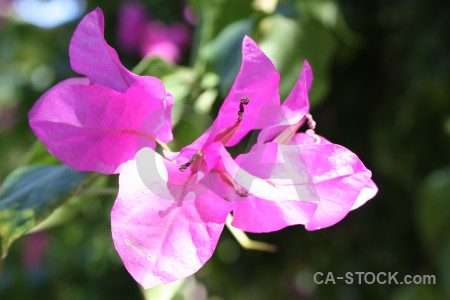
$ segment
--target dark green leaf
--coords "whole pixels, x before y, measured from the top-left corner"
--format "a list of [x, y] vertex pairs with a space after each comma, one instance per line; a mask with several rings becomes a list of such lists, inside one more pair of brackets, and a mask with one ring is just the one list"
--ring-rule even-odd
[[302, 66], [305, 59], [311, 64], [314, 76], [314, 80], [311, 91], [310, 96], [311, 105], [317, 105], [327, 95], [329, 88], [329, 70], [336, 46], [336, 40], [327, 28], [322, 24], [310, 18], [303, 18], [296, 20], [280, 15], [275, 15], [265, 18], [261, 23], [268, 29], [264, 37], [259, 43], [261, 48], [273, 62], [281, 75], [280, 88], [281, 99], [285, 99], [299, 77]]
[[0, 254], [4, 259], [12, 242], [33, 228], [46, 218], [57, 208], [73, 196], [82, 183], [88, 178], [89, 173], [77, 171], [65, 165], [36, 165], [34, 166], [20, 168], [11, 173], [6, 179], [0, 191], [0, 243], [1, 245]]
[[245, 35], [249, 34], [252, 28], [253, 22], [251, 19], [244, 19], [232, 23], [225, 28], [216, 38], [203, 49], [201, 55], [211, 65], [213, 70], [219, 74], [221, 79], [220, 84], [220, 89], [222, 94], [226, 95], [234, 80], [238, 72], [241, 63], [242, 41]]

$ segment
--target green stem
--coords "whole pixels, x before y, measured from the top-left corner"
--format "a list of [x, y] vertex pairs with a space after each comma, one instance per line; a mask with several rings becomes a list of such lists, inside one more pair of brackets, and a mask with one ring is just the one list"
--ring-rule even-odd
[[244, 249], [270, 252], [274, 252], [278, 249], [275, 245], [262, 242], [258, 241], [251, 240], [245, 233], [245, 232], [232, 226], [231, 223], [233, 219], [233, 218], [230, 213], [227, 218], [226, 223], [227, 228], [238, 242]]

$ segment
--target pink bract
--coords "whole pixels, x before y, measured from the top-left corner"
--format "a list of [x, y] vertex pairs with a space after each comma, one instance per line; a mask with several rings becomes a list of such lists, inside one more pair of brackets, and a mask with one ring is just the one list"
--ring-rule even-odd
[[[236, 184], [224, 166], [230, 164], [237, 166], [223, 146], [233, 139], [236, 143], [249, 131], [266, 126], [270, 120], [270, 109], [278, 109], [279, 105], [277, 85], [279, 76], [271, 62], [250, 38], [245, 38], [243, 44], [243, 61], [241, 70], [213, 125], [191, 145], [185, 147], [177, 154], [168, 154], [169, 159], [161, 156], [148, 148], [142, 149], [137, 155], [135, 160], [128, 162], [122, 170], [120, 176], [119, 195], [111, 213], [111, 220], [114, 243], [119, 254], [131, 275], [145, 288], [151, 287], [157, 284], [171, 282], [194, 273], [209, 259], [213, 252], [227, 216], [238, 203], [225, 199], [208, 185], [213, 182], [218, 183], [218, 189], [222, 186], [227, 190]], [[241, 98], [251, 97], [251, 101], [241, 109]], [[238, 121], [238, 113], [242, 109], [243, 119]], [[183, 170], [179, 169], [191, 161]]]
[[[305, 201], [312, 201], [317, 205], [317, 209], [308, 220], [297, 217], [284, 225], [304, 224], [307, 230], [315, 230], [331, 226], [343, 219], [351, 210], [359, 207], [377, 194], [377, 187], [371, 179], [371, 173], [363, 164], [356, 155], [344, 147], [332, 143], [321, 137], [296, 132], [307, 119], [309, 108], [308, 94], [312, 83], [312, 73], [310, 65], [305, 61], [300, 77], [289, 95], [282, 105], [276, 122], [271, 126], [264, 128], [258, 136], [258, 142], [248, 154], [239, 156], [236, 160], [242, 169], [262, 180], [270, 182], [288, 178], [292, 182], [279, 184], [279, 188], [291, 187], [291, 192], [295, 192], [291, 197], [296, 198], [297, 205]], [[262, 226], [255, 223], [245, 217], [253, 212], [258, 217], [263, 218], [258, 209], [259, 203], [267, 205], [264, 197], [260, 198], [255, 195], [249, 195], [249, 202], [235, 208], [233, 225], [244, 230], [254, 232], [272, 231], [271, 226], [261, 221]], [[283, 169], [283, 165], [293, 165], [295, 161], [304, 165], [276, 173], [277, 168]], [[279, 145], [277, 155], [270, 150], [274, 141]], [[288, 212], [294, 213], [295, 209], [289, 206]], [[274, 224], [273, 230], [278, 230]]]
[[111, 219], [112, 233], [115, 246], [129, 273], [145, 288], [150, 288], [158, 284], [171, 282], [189, 276], [198, 270], [212, 255], [223, 228], [226, 217], [232, 209], [233, 204], [223, 199], [214, 193], [206, 189], [193, 178], [184, 182], [174, 183], [172, 187], [179, 187], [179, 189], [163, 189], [168, 183], [163, 181], [164, 175], [143, 176], [138, 171], [137, 162], [156, 159], [163, 169], [165, 164], [170, 177], [175, 176], [180, 172], [174, 164], [165, 160], [151, 149], [145, 148], [139, 154], [141, 159], [130, 161], [125, 164], [120, 175], [118, 196], [111, 213]]
[[[340, 145], [329, 143], [316, 144], [314, 139], [303, 133], [298, 133], [295, 140], [286, 145], [272, 142], [255, 145], [251, 152], [237, 157], [236, 161], [243, 170], [267, 182], [272, 182], [273, 186], [290, 193], [289, 201], [279, 199], [273, 200], [267, 197], [265, 193], [252, 194], [248, 197], [248, 201], [244, 201], [238, 205], [234, 211], [233, 225], [246, 231], [255, 232], [275, 231], [289, 225], [304, 224], [307, 230], [315, 230], [331, 226], [343, 219], [351, 210], [361, 205], [375, 195], [376, 187], [371, 180], [371, 173], [363, 164], [355, 154]], [[287, 209], [281, 211], [283, 218], [278, 218], [279, 222], [284, 219], [286, 223], [268, 222], [273, 215], [261, 214], [259, 208], [268, 206], [273, 212], [277, 212], [278, 207], [274, 207], [274, 203], [279, 203]], [[302, 213], [310, 213], [302, 219]], [[315, 204], [314, 211], [310, 208]], [[252, 222], [259, 219], [260, 223]], [[358, 197], [360, 203], [356, 205]]]
[[257, 129], [262, 129], [273, 124], [280, 108], [278, 87], [279, 79], [279, 75], [271, 61], [251, 38], [245, 36], [243, 40], [242, 49], [242, 63], [238, 74], [229, 92], [222, 105], [214, 122], [207, 131], [208, 135], [203, 135], [203, 139], [199, 139], [192, 144], [198, 147], [197, 143], [211, 142], [217, 139], [217, 135], [224, 132], [224, 130], [230, 130], [237, 120], [237, 113], [241, 99], [248, 98], [249, 102], [245, 107], [245, 116], [239, 124], [230, 133], [230, 139], [224, 143], [227, 146], [234, 146], [247, 134], [251, 131]]
[[367, 169], [356, 155], [344, 147], [330, 142], [324, 138], [320, 136], [320, 144], [316, 143], [315, 139], [308, 135], [303, 133], [297, 133], [289, 144], [296, 145], [302, 149], [302, 154], [315, 184], [320, 200], [318, 208], [314, 216], [306, 226], [306, 230], [315, 230], [331, 226], [343, 219], [350, 211], [358, 208], [375, 196], [378, 191], [377, 187], [371, 178], [372, 173]]
[[108, 45], [104, 39], [104, 19], [102, 11], [98, 7], [82, 19], [72, 38], [69, 50], [71, 66], [77, 72], [86, 76], [86, 78], [72, 78], [55, 85], [38, 100], [29, 113], [30, 126], [51, 153], [68, 165], [80, 171], [94, 171], [107, 174], [118, 173], [122, 164], [134, 157], [136, 152], [143, 147], [155, 147], [155, 141], [158, 139], [166, 143], [172, 139], [171, 122], [171, 110], [173, 103], [173, 98], [165, 89], [160, 80], [154, 77], [136, 75], [127, 70], [121, 63], [115, 50]]
[[[295, 133], [308, 117], [309, 106], [308, 93], [312, 83], [312, 70], [306, 61], [301, 74], [293, 90], [284, 103], [280, 105], [278, 91], [279, 76], [272, 63], [252, 39], [244, 37], [241, 69], [214, 122], [208, 130], [193, 143], [185, 147], [178, 153], [166, 152], [165, 158], [149, 148], [143, 148], [137, 154], [135, 159], [126, 163], [121, 170], [118, 197], [111, 213], [111, 222], [114, 244], [128, 271], [146, 289], [158, 284], [171, 282], [193, 274], [211, 257], [228, 214], [233, 211], [233, 225], [243, 230], [253, 232], [266, 232], [279, 230], [287, 226], [302, 224], [310, 231], [330, 226], [340, 221], [351, 210], [357, 208], [375, 195], [376, 187], [371, 178], [371, 173], [354, 153], [339, 145], [333, 144], [314, 134]], [[225, 147], [237, 144], [246, 134], [255, 129], [263, 129], [256, 144], [250, 152], [233, 159]]]

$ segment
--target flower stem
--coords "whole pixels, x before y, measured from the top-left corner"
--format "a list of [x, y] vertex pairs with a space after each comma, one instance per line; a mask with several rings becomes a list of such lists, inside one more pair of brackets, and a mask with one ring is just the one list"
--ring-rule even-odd
[[171, 152], [173, 152], [167, 144], [163, 142], [156, 138], [155, 137], [155, 142], [159, 145], [165, 150]]
[[245, 249], [252, 250], [264, 251], [269, 252], [274, 252], [278, 249], [275, 245], [258, 241], [251, 240], [246, 234], [245, 232], [239, 229], [232, 226], [231, 223], [233, 219], [233, 218], [230, 213], [226, 220], [226, 225], [228, 229], [241, 246]]

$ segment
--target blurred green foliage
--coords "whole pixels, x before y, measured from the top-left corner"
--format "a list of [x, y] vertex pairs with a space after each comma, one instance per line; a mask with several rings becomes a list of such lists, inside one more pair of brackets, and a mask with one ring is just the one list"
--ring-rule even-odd
[[[318, 124], [317, 131], [335, 143], [342, 144], [358, 154], [373, 173], [380, 192], [374, 199], [335, 226], [315, 232], [307, 232], [299, 225], [274, 233], [250, 236], [255, 239], [277, 244], [279, 250], [276, 254], [243, 250], [225, 229], [213, 258], [194, 276], [183, 282], [143, 293], [125, 270], [113, 247], [109, 229], [109, 213], [115, 197], [117, 176], [97, 176], [88, 188], [61, 207], [35, 230], [43, 234], [47, 246], [36, 263], [30, 264], [26, 258], [30, 251], [40, 252], [31, 242], [36, 233], [25, 236], [12, 245], [8, 258], [0, 263], [0, 299], [169, 299], [176, 293], [175, 299], [430, 299], [448, 299], [450, 295], [450, 105], [449, 4], [413, 0], [391, 1], [282, 0], [278, 1], [220, 0], [188, 0], [197, 18], [191, 48], [179, 66], [154, 58], [141, 61], [139, 57], [122, 53], [116, 38], [118, 11], [122, 0], [88, 2], [87, 12], [99, 5], [105, 12], [106, 40], [117, 49], [125, 65], [137, 73], [160, 77], [175, 98], [173, 148], [178, 149], [194, 140], [211, 122], [234, 79], [240, 65], [242, 37], [246, 34], [255, 39], [272, 60], [281, 74], [281, 97], [285, 98], [298, 76], [304, 59], [311, 63], [315, 78], [311, 92], [312, 112]], [[50, 29], [43, 29], [22, 22], [2, 8], [0, 34], [0, 181], [6, 181], [3, 191], [8, 188], [7, 175], [22, 165], [51, 164], [44, 168], [63, 168], [34, 137], [27, 123], [27, 111], [44, 91], [57, 82], [75, 75], [69, 66], [68, 45], [78, 20]], [[436, 274], [437, 285], [398, 286], [394, 285], [346, 285], [342, 282], [332, 285], [315, 285], [312, 278], [315, 272], [334, 272], [337, 276], [356, 271], [397, 272], [402, 275]], [[183, 5], [180, 1], [143, 0], [153, 17], [169, 22], [182, 19]], [[8, 198], [0, 194], [0, 207], [7, 205]], [[57, 178], [49, 184], [59, 184]]]

